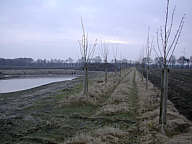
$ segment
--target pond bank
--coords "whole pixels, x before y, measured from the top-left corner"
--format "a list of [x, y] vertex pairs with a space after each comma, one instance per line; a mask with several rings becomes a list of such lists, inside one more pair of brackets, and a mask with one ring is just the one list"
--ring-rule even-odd
[[59, 76], [66, 75], [82, 75], [82, 71], [76, 70], [57, 69], [1, 69], [0, 72], [0, 79], [18, 78], [23, 77], [27, 77], [32, 76], [30, 77], [42, 76], [40, 77], [45, 76], [57, 76], [61, 75]]
[[0, 80], [0, 93], [7, 93], [14, 92], [18, 91], [25, 90], [37, 87], [44, 85], [46, 85], [54, 82], [58, 82], [70, 80], [74, 79], [78, 77], [77, 75], [51, 75], [46, 76], [44, 75], [42, 76], [26, 76], [17, 78], [3, 79]]

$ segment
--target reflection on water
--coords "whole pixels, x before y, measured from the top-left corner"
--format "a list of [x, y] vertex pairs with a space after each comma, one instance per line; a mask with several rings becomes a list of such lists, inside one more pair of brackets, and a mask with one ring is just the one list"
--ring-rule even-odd
[[36, 87], [47, 84], [54, 82], [64, 81], [69, 80], [71, 80], [75, 78], [74, 76], [60, 76], [58, 77], [34, 77], [18, 78], [10, 79], [0, 80], [0, 93], [5, 93], [17, 91], [24, 90]]

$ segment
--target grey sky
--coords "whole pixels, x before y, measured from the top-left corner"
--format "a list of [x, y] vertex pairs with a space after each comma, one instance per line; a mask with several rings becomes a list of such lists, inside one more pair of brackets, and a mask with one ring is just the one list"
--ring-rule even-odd
[[[80, 39], [82, 34], [80, 20], [82, 15], [86, 30], [89, 34], [89, 37], [92, 42], [96, 38], [107, 41], [110, 52], [110, 57], [113, 57], [113, 48], [118, 47], [118, 57], [121, 57], [131, 59], [138, 59], [141, 54], [142, 48], [146, 40], [148, 26], [150, 26], [152, 34], [154, 34], [158, 27], [163, 24], [163, 20], [165, 11], [166, 0], [0, 0], [0, 57], [12, 58], [19, 57], [46, 58], [65, 58], [70, 57], [75, 58], [80, 57], [80, 52], [77, 41]], [[191, 47], [192, 43], [192, 36], [191, 38], [192, 30], [192, 0], [171, 0], [172, 7], [176, 4], [176, 10], [175, 19], [177, 23], [183, 14], [187, 13], [182, 36], [180, 42], [176, 51], [176, 55], [182, 55], [185, 47], [186, 56], [192, 55], [192, 51]], [[99, 55], [97, 51], [95, 55]]]

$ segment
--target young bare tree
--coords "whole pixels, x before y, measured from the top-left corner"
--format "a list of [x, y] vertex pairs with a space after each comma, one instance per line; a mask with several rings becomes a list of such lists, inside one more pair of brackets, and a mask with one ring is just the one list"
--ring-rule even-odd
[[105, 85], [107, 82], [108, 76], [107, 75], [108, 71], [107, 66], [108, 60], [108, 56], [109, 52], [107, 47], [106, 44], [107, 43], [102, 43], [102, 40], [101, 43], [101, 51], [100, 49], [101, 53], [101, 54], [103, 58], [105, 66]]
[[115, 66], [115, 76], [117, 76], [117, 70], [118, 72], [117, 67], [117, 48], [116, 46], [114, 50], [113, 48], [113, 54]]
[[119, 67], [119, 78], [123, 77], [122, 76], [123, 66], [123, 61], [122, 63], [123, 58], [121, 52], [119, 55], [119, 63], [118, 61]]
[[[173, 54], [177, 46], [179, 39], [180, 38], [184, 23], [184, 19], [185, 15], [182, 17], [176, 30], [174, 34], [173, 31], [173, 26], [175, 11], [175, 7], [173, 10], [171, 14], [170, 13], [170, 0], [167, 0], [165, 18], [165, 23], [163, 27], [164, 28], [160, 27], [160, 32], [157, 32], [157, 50], [155, 51], [158, 51], [160, 56], [158, 57], [163, 57], [163, 65], [161, 77], [161, 94], [160, 107], [160, 111], [159, 124], [160, 122], [162, 132], [164, 132], [164, 127], [166, 124], [167, 120], [166, 116], [167, 110], [168, 88], [168, 66], [170, 61], [168, 61]], [[161, 44], [158, 42], [161, 41]]]
[[145, 51], [145, 46], [144, 44], [140, 52], [138, 60], [139, 64], [139, 68], [141, 69], [141, 81], [143, 81], [143, 79], [144, 71], [143, 71], [145, 67], [144, 59]]
[[148, 86], [149, 72], [149, 67], [151, 62], [151, 58], [149, 57], [151, 57], [151, 53], [153, 48], [153, 39], [150, 43], [149, 28], [148, 31], [147, 41], [146, 50], [146, 90], [148, 90]]
[[91, 43], [90, 45], [88, 38], [88, 33], [86, 34], [82, 19], [81, 17], [82, 32], [83, 31], [82, 39], [79, 42], [80, 50], [83, 60], [84, 77], [84, 81], [83, 92], [84, 95], [87, 95], [88, 91], [88, 64], [90, 60], [93, 56], [95, 49], [95, 48], [97, 44], [97, 38], [95, 41], [93, 45], [91, 47]]
[[122, 57], [120, 56], [119, 60], [118, 64], [119, 62], [119, 78], [121, 78], [122, 74]]

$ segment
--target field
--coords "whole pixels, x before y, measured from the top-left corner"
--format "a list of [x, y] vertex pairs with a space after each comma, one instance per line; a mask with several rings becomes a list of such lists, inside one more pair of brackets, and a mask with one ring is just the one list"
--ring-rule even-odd
[[[169, 74], [169, 81], [168, 97], [174, 104], [177, 109], [178, 109], [180, 113], [187, 117], [188, 119], [192, 120], [192, 70], [182, 69], [170, 69]], [[160, 79], [161, 74], [161, 70], [159, 69], [150, 69], [149, 80], [156, 86], [160, 88], [160, 84], [161, 78]], [[143, 74], [146, 75], [146, 73]]]
[[158, 88], [154, 87], [152, 83], [149, 83], [149, 89], [145, 90], [145, 83], [142, 79], [142, 75], [134, 68], [122, 70], [121, 74], [109, 73], [107, 83], [104, 82], [104, 77], [103, 73], [93, 73], [89, 80], [89, 91], [87, 95], [82, 95], [82, 90], [83, 86], [81, 77], [70, 81], [54, 83], [28, 90], [19, 92], [4, 94], [0, 94], [0, 142], [3, 144], [84, 144], [131, 144], [156, 143], [154, 144], [174, 143], [180, 140], [182, 144], [191, 144], [192, 140], [192, 123], [178, 113], [173, 104], [168, 100], [168, 122], [166, 132], [162, 134], [159, 130], [160, 128], [158, 123], [159, 109], [159, 92]]

